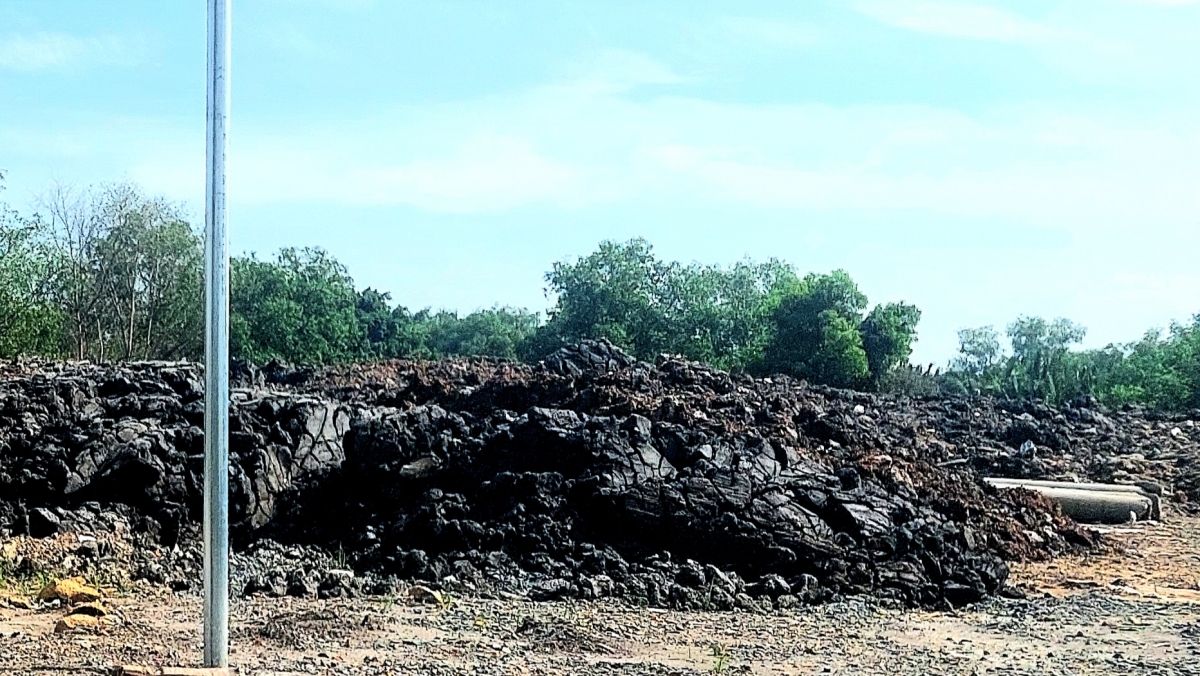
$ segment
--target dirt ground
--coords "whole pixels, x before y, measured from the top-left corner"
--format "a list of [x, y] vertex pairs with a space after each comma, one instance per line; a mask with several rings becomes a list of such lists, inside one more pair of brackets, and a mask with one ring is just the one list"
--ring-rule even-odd
[[[633, 608], [616, 602], [535, 604], [520, 600], [442, 599], [441, 603], [420, 603], [404, 595], [393, 598], [344, 600], [242, 599], [233, 604], [231, 659], [239, 674], [278, 676], [298, 674], [538, 675], [845, 674], [1200, 674], [1200, 518], [1169, 514], [1166, 522], [1113, 530], [1108, 537], [1114, 546], [1101, 553], [1015, 567], [1012, 581], [1029, 596], [1024, 600], [1000, 599], [960, 612], [907, 611], [859, 601], [773, 613], [682, 613]], [[27, 610], [0, 603], [0, 674], [103, 674], [116, 664], [198, 666], [200, 603], [196, 597], [143, 591], [120, 594], [107, 600], [113, 625], [98, 632], [53, 633], [63, 610]]]

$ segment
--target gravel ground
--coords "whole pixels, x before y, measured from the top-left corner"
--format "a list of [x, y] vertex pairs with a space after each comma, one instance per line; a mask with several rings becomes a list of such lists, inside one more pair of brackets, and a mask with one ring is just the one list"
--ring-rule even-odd
[[[1176, 516], [1166, 523], [1110, 532], [1111, 548], [1104, 553], [1015, 568], [1014, 577], [1027, 599], [998, 599], [958, 612], [909, 611], [858, 601], [770, 613], [684, 613], [635, 608], [619, 603], [533, 603], [520, 599], [499, 600], [447, 597], [437, 603], [402, 591], [393, 597], [325, 600], [252, 598], [238, 600], [233, 607], [232, 658], [238, 673], [277, 676], [297, 674], [513, 675], [870, 674], [1200, 674], [1200, 518]], [[98, 633], [56, 634], [52, 631], [63, 610], [26, 610], [0, 605], [0, 674], [103, 673], [114, 664], [194, 666], [200, 654], [198, 598], [143, 586], [108, 599], [116, 625]]]
[[[1061, 599], [997, 600], [960, 614], [909, 612], [852, 602], [771, 615], [657, 612], [609, 604], [536, 604], [520, 601], [452, 601], [448, 607], [416, 607], [373, 600], [253, 599], [235, 605], [232, 660], [240, 674], [417, 674], [433, 676], [543, 674], [873, 674], [1200, 674], [1200, 607], [1183, 603], [1119, 598], [1106, 591], [1090, 591]], [[54, 614], [27, 614], [0, 621], [3, 673], [101, 673], [112, 664], [191, 665], [201, 651], [196, 631], [201, 606], [194, 598], [126, 599], [116, 606], [124, 624], [101, 635], [53, 635]]]

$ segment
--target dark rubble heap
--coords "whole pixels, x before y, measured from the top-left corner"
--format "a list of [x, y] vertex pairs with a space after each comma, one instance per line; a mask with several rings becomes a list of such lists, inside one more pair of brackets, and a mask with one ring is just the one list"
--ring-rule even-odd
[[[587, 342], [561, 351], [536, 367], [489, 360], [394, 362], [314, 371], [240, 368], [231, 411], [231, 507], [234, 542], [248, 552], [263, 551], [265, 541], [320, 547], [356, 570], [444, 586], [518, 592], [536, 599], [618, 597], [658, 606], [718, 609], [826, 601], [852, 593], [929, 606], [966, 604], [1002, 590], [1008, 560], [1042, 558], [1092, 543], [1091, 537], [1031, 493], [991, 491], [980, 482], [981, 470], [1017, 476], [1154, 479], [1189, 494], [1187, 459], [1197, 457], [1194, 428], [1182, 420], [1152, 420], [1135, 412], [1108, 415], [1081, 407], [1062, 411], [985, 401], [896, 399], [808, 386], [788, 379], [750, 379], [675, 359], [640, 364], [605, 342]], [[200, 511], [202, 450], [202, 377], [195, 365], [162, 363], [115, 366], [29, 362], [0, 369], [0, 531], [41, 536], [65, 530], [93, 530], [121, 515], [147, 537], [166, 545], [193, 543]], [[298, 584], [295, 572], [275, 570], [249, 581], [250, 592], [312, 588], [325, 573], [308, 571], [315, 584]]]

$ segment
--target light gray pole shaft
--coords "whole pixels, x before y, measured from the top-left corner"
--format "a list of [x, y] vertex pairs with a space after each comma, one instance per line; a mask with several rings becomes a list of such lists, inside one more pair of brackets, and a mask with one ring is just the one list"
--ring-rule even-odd
[[228, 537], [229, 279], [225, 168], [228, 142], [227, 129], [230, 105], [230, 0], [208, 0], [208, 58], [205, 253], [205, 379], [204, 546], [204, 666], [209, 667], [228, 667], [229, 542]]

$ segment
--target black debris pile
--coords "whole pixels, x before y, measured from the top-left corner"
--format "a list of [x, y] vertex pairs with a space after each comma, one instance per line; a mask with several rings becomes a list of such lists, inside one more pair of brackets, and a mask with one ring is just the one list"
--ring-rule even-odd
[[[114, 505], [137, 510], [136, 531], [152, 533], [156, 540], [170, 546], [195, 527], [201, 508], [203, 456], [203, 394], [201, 369], [189, 364], [148, 363], [123, 366], [35, 363], [14, 376], [10, 370], [0, 380], [0, 528], [41, 537], [82, 527]], [[258, 390], [235, 392], [231, 415], [231, 527], [237, 539], [245, 540], [271, 520], [278, 501], [339, 467], [343, 459], [342, 438], [349, 427], [349, 411], [335, 401], [287, 392]]]
[[[380, 363], [314, 371], [241, 367], [231, 410], [231, 507], [235, 545], [268, 563], [249, 565], [242, 588], [257, 593], [352, 594], [389, 577], [419, 581], [436, 590], [521, 593], [538, 599], [619, 597], [652, 605], [704, 609], [781, 607], [863, 594], [923, 606], [961, 605], [1000, 591], [1007, 576], [1006, 560], [1044, 558], [1095, 542], [1048, 503], [1024, 491], [995, 492], [980, 481], [982, 471], [1017, 476], [1174, 480], [1182, 458], [1196, 456], [1190, 425], [1177, 421], [1159, 435], [1160, 423], [1134, 411], [1108, 414], [1083, 406], [1060, 411], [987, 401], [898, 399], [810, 386], [785, 378], [753, 379], [672, 358], [640, 363], [605, 342], [587, 341], [532, 366], [486, 359]], [[193, 543], [200, 512], [202, 453], [202, 379], [195, 365], [163, 363], [116, 366], [30, 362], [0, 370], [0, 530], [38, 535], [83, 528], [110, 509], [127, 510], [136, 530], [165, 545]], [[337, 565], [293, 566], [282, 552], [324, 551]], [[146, 573], [165, 580], [186, 578], [167, 569]], [[1166, 470], [1168, 452], [1179, 461]]]

